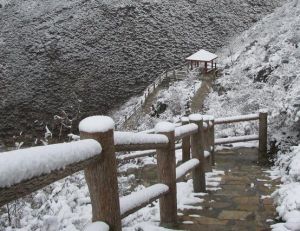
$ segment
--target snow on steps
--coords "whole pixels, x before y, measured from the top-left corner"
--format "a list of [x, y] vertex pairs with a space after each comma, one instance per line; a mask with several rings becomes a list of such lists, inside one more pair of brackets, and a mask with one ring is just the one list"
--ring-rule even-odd
[[169, 191], [169, 187], [167, 185], [163, 184], [156, 184], [136, 192], [134, 192], [126, 196], [120, 198], [120, 203], [121, 217], [123, 218], [132, 213], [161, 197], [161, 196], [165, 194]]
[[48, 174], [55, 170], [63, 169], [68, 165], [85, 160], [100, 154], [102, 150], [101, 145], [97, 141], [89, 139], [68, 143], [56, 144], [29, 148], [0, 153], [0, 188], [8, 187], [21, 182], [44, 174]]

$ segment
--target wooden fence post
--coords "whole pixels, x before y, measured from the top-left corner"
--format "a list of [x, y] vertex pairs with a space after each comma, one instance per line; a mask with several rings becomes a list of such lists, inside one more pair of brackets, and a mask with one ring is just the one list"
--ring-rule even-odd
[[198, 125], [198, 132], [192, 135], [191, 138], [191, 144], [192, 158], [196, 158], [201, 162], [198, 166], [194, 168], [193, 173], [193, 180], [194, 192], [204, 192], [206, 191], [205, 172], [205, 164], [203, 138], [203, 119], [201, 115], [199, 114], [193, 114], [189, 116], [190, 123], [194, 123]]
[[211, 148], [210, 146], [211, 156], [211, 162], [212, 166], [215, 166], [215, 134], [214, 121], [214, 117], [212, 117], [212, 119], [210, 121], [210, 144]]
[[268, 114], [267, 112], [260, 112], [259, 115], [259, 148], [258, 159], [259, 163], [265, 163], [268, 161], [267, 150], [267, 128], [268, 124], [267, 120]]
[[[182, 161], [183, 163], [189, 160], [190, 160], [190, 136], [189, 136], [182, 138]], [[183, 125], [189, 124], [189, 120], [188, 117], [183, 117], [181, 118], [182, 124]]]
[[161, 149], [157, 149], [157, 159], [159, 179], [161, 183], [166, 184], [169, 188], [169, 192], [165, 195], [159, 199], [160, 203], [160, 212], [161, 224], [169, 226], [175, 224], [177, 221], [177, 201], [176, 178], [176, 168], [175, 145], [175, 125], [167, 122], [160, 122], [155, 127], [156, 133], [162, 134], [167, 136], [169, 140], [169, 144], [167, 148]]
[[[204, 129], [203, 130], [204, 149], [205, 150], [203, 151], [210, 152], [210, 141], [211, 141], [209, 129], [209, 120], [210, 116], [206, 116], [205, 114], [203, 121], [203, 126], [206, 125]], [[211, 160], [211, 156], [207, 156], [209, 157], [205, 157], [205, 170], [206, 172], [210, 172], [212, 171]]]
[[92, 164], [84, 170], [87, 184], [89, 189], [92, 207], [92, 221], [102, 221], [106, 223], [110, 226], [110, 230], [117, 231], [121, 231], [121, 221], [118, 189], [117, 174], [117, 167], [114, 142], [114, 122], [110, 117], [104, 116], [92, 116], [81, 121], [79, 125], [80, 135], [81, 139], [95, 139], [102, 145], [102, 162], [96, 162]]

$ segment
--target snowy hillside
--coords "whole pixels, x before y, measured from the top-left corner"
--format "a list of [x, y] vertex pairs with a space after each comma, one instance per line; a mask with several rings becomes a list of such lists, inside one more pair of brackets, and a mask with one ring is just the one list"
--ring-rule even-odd
[[206, 101], [207, 112], [216, 116], [247, 114], [252, 112], [256, 112], [261, 109], [268, 109], [269, 115], [270, 130], [269, 134], [279, 142], [282, 138], [289, 143], [296, 143], [299, 141], [300, 121], [300, 17], [300, 4], [298, 0], [290, 2], [278, 9], [272, 14], [268, 16], [233, 41], [220, 52], [220, 58], [223, 69], [223, 76], [217, 80], [214, 91]]
[[201, 47], [213, 50], [222, 46], [229, 37], [250, 27], [255, 22], [281, 4], [285, 0], [239, 0], [232, 4], [232, 0], [212, 1], [208, 0], [188, 1], [125, 0], [121, 1], [111, 0], [100, 1], [70, 0], [0, 0], [0, 135], [1, 139], [8, 139], [21, 131], [28, 136], [38, 136], [47, 123], [54, 133], [58, 133], [52, 127], [53, 116], [63, 109], [72, 116], [79, 100], [84, 101], [81, 105], [81, 116], [85, 117], [92, 114], [103, 114], [127, 101], [130, 97], [139, 94], [155, 78], [168, 68], [182, 62], [183, 58]]

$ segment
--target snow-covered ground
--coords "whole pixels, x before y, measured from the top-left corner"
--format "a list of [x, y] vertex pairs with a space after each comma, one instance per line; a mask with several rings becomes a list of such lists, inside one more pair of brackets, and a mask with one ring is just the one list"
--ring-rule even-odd
[[[152, 117], [148, 114], [143, 112], [137, 114], [134, 118], [136, 126], [135, 129], [142, 131], [143, 130], [152, 129], [158, 122], [163, 121], [177, 122], [180, 118], [185, 112], [185, 106], [187, 103], [194, 95], [201, 85], [201, 82], [193, 72], [187, 75], [187, 78], [181, 81], [172, 82], [169, 87], [158, 92], [156, 96], [154, 97], [153, 102], [154, 106], [158, 102], [166, 103], [167, 107], [165, 112], [161, 114], [159, 118]], [[115, 121], [119, 121], [121, 117], [124, 117], [130, 111], [134, 108], [136, 104], [140, 102], [144, 98], [141, 96], [137, 97], [132, 97], [129, 101], [116, 111], [111, 112], [112, 116]]]
[[274, 199], [277, 206], [276, 209], [279, 215], [285, 223], [279, 223], [272, 226], [275, 231], [284, 231], [291, 230], [293, 231], [300, 230], [300, 145], [291, 148], [291, 152], [280, 155], [274, 168], [272, 174], [281, 178], [283, 184], [271, 195]]
[[[206, 102], [207, 114], [212, 114], [216, 117], [255, 113], [260, 109], [267, 108], [270, 114], [269, 120], [270, 128], [269, 134], [279, 142], [284, 139], [287, 144], [299, 142], [300, 104], [300, 67], [299, 63], [300, 55], [300, 0], [290, 1], [237, 38], [226, 48], [220, 52], [221, 64], [224, 68], [224, 75], [217, 82], [215, 92], [211, 92]], [[57, 182], [25, 198], [12, 203], [1, 209], [0, 229], [16, 230], [82, 230], [91, 220], [91, 208], [89, 195], [83, 173], [79, 173]], [[299, 193], [299, 162], [300, 148], [296, 147], [289, 154], [283, 153], [279, 157], [277, 163], [277, 170], [283, 177], [283, 186], [272, 195], [276, 198], [279, 214], [287, 223], [274, 226], [274, 229], [300, 230], [291, 228], [298, 221], [300, 206], [299, 199], [294, 195]], [[162, 91], [157, 98], [169, 105], [166, 112], [159, 118], [153, 118], [148, 115], [144, 115], [137, 120], [138, 129], [152, 128], [158, 122], [162, 120], [176, 121], [183, 113], [188, 95], [201, 85], [194, 79], [188, 79], [172, 85], [169, 89]], [[138, 230], [140, 226], [145, 230], [162, 230], [157, 227], [159, 218], [158, 204], [150, 205], [129, 216], [123, 220], [124, 230]], [[191, 207], [201, 209], [198, 203], [202, 200], [192, 192], [192, 185], [191, 181], [178, 183], [178, 209], [183, 209]], [[125, 195], [132, 190], [132, 184], [135, 180], [134, 174], [126, 177], [119, 177], [120, 194]], [[247, 133], [252, 130], [251, 123], [247, 123], [247, 126], [241, 125], [233, 129], [228, 126], [221, 135]], [[150, 163], [155, 164], [155, 159], [148, 157], [139, 160], [136, 164], [132, 163], [120, 167], [119, 172], [135, 166], [139, 167]], [[115, 117], [122, 115], [128, 105], [133, 104], [140, 99], [134, 97]], [[212, 178], [221, 173], [216, 172], [207, 176], [208, 182]], [[141, 189], [142, 185], [134, 187], [134, 191]], [[177, 151], [178, 160], [181, 154]]]

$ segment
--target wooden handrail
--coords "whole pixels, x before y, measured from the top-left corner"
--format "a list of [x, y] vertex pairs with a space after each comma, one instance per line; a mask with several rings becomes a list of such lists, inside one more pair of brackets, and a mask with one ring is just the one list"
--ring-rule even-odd
[[[9, 186], [4, 186], [0, 187], [0, 207], [11, 201], [15, 200], [21, 197], [25, 196], [50, 184], [54, 182], [84, 169], [92, 163], [102, 161], [102, 155], [100, 155], [101, 149], [98, 149], [100, 153], [96, 153], [92, 157], [86, 158], [82, 158], [83, 160], [75, 162], [71, 162], [70, 164], [58, 166], [57, 168], [49, 172], [45, 171], [44, 173], [40, 174], [32, 175], [27, 178], [23, 177], [23, 181], [15, 183]], [[50, 152], [52, 148], [57, 149], [57, 153], [63, 157], [64, 153], [67, 154], [68, 150], [72, 151], [72, 149], [79, 147], [81, 143], [92, 145], [96, 145], [95, 147], [97, 148], [97, 143], [100, 146], [96, 141], [88, 142], [84, 141], [77, 141], [75, 144], [77, 145], [64, 144], [60, 144], [37, 147], [14, 151], [7, 152], [8, 156], [12, 161], [16, 162], [17, 160], [15, 156], [19, 154], [24, 155], [27, 150], [32, 153], [35, 152], [40, 153], [40, 156], [35, 158], [40, 158], [43, 162], [43, 155], [46, 152]], [[39, 165], [37, 159], [31, 161], [34, 161]], [[7, 177], [3, 173], [0, 177]], [[0, 156], [6, 154], [0, 153]], [[20, 162], [20, 166], [21, 165], [25, 163]], [[12, 171], [17, 171], [13, 169], [9, 169]], [[49, 155], [51, 156], [51, 152]]]
[[117, 152], [124, 151], [135, 151], [148, 150], [167, 147], [169, 141], [167, 137], [163, 135], [155, 134], [142, 134], [130, 132], [115, 132], [114, 137], [115, 147]]
[[244, 122], [248, 121], [257, 120], [259, 119], [259, 114], [252, 114], [250, 115], [246, 115], [236, 116], [220, 118], [215, 119], [215, 124], [224, 124], [229, 123]]
[[250, 141], [259, 140], [259, 136], [255, 135], [248, 135], [246, 136], [240, 136], [234, 137], [222, 138], [216, 139], [215, 142], [216, 145], [225, 144], [235, 143], [239, 142], [243, 142]]
[[197, 133], [198, 129], [198, 126], [195, 124], [191, 123], [189, 124], [183, 125], [176, 128], [175, 131], [175, 139], [177, 140], [184, 139], [182, 138], [190, 136], [192, 135], [196, 133]]
[[[211, 171], [211, 167], [214, 163], [214, 145], [259, 140], [259, 161], [266, 157], [267, 139], [267, 113], [262, 112], [256, 114], [215, 119], [210, 116], [193, 115], [182, 120], [182, 124], [172, 125], [174, 130], [164, 131], [165, 127], [157, 134], [126, 132], [114, 132], [113, 127], [113, 121], [109, 118], [105, 118], [106, 125], [102, 126], [102, 117], [97, 118], [96, 124], [94, 118], [85, 126], [80, 126], [81, 139], [94, 139], [90, 144], [101, 145], [103, 150], [84, 159], [66, 164], [64, 168], [56, 169], [38, 176], [33, 176], [20, 182], [15, 183], [8, 187], [1, 187], [1, 177], [0, 181], [0, 206], [40, 189], [47, 185], [81, 170], [85, 170], [85, 176], [90, 192], [93, 216], [93, 221], [103, 221], [109, 225], [112, 230], [121, 231], [121, 219], [143, 207], [157, 199], [160, 199], [160, 206], [161, 222], [165, 224], [170, 223], [176, 223], [177, 216], [176, 193], [176, 182], [185, 175], [192, 171], [194, 188], [194, 192], [205, 192], [206, 188], [205, 179], [205, 170]], [[159, 177], [161, 184], [151, 186], [141, 191], [133, 193], [119, 200], [117, 178], [117, 162], [153, 155], [157, 155]], [[252, 135], [214, 139], [214, 124], [220, 124], [256, 120], [259, 119], [259, 135]], [[176, 168], [175, 155], [175, 150], [183, 148], [183, 163]], [[138, 152], [116, 156], [115, 151], [138, 151]], [[87, 140], [74, 142], [79, 145]], [[182, 140], [182, 143], [175, 144], [175, 140]], [[48, 147], [37, 147], [45, 151]], [[103, 187], [103, 185], [110, 185], [110, 187]], [[127, 204], [128, 200], [133, 203]], [[149, 196], [143, 197], [145, 193]]]
[[124, 218], [149, 204], [156, 200], [165, 195], [169, 192], [169, 188], [167, 185], [163, 184], [156, 184], [144, 189], [136, 192], [134, 192], [126, 196], [120, 198], [121, 218]]

